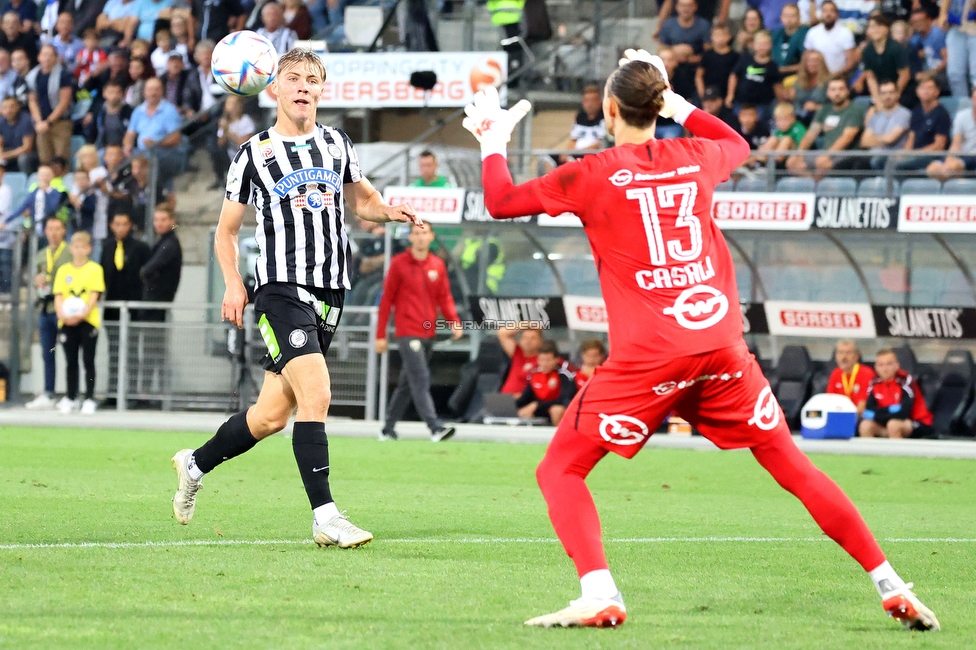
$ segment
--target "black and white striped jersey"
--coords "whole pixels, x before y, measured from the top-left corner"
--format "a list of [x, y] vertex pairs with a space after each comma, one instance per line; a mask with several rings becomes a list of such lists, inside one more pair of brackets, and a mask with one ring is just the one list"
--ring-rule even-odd
[[228, 173], [226, 189], [226, 199], [244, 204], [253, 203], [256, 210], [256, 239], [259, 249], [255, 278], [258, 286], [276, 282], [286, 282], [305, 286], [336, 289], [350, 289], [348, 265], [352, 255], [343, 217], [343, 184], [359, 182], [362, 176], [357, 155], [348, 136], [338, 129], [317, 124], [314, 134], [287, 138], [270, 129], [258, 133], [242, 145]]

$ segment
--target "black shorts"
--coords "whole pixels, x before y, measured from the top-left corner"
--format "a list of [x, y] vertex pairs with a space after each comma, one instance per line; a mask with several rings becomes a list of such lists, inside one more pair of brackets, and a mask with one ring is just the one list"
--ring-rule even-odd
[[261, 362], [262, 367], [279, 374], [291, 359], [308, 354], [326, 354], [338, 326], [344, 301], [344, 290], [327, 289], [301, 286], [287, 283], [272, 283], [258, 288], [255, 295], [254, 306], [258, 328], [268, 350]]

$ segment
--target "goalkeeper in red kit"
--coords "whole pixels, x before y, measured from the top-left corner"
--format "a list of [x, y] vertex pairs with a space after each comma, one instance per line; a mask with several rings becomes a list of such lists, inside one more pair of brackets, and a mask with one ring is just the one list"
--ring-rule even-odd
[[[506, 147], [514, 126], [531, 108], [524, 100], [509, 110], [500, 109], [495, 89], [483, 90], [467, 108], [464, 125], [481, 143], [486, 208], [495, 219], [572, 212], [580, 218], [592, 249], [609, 318], [610, 356], [569, 404], [536, 474], [554, 529], [580, 575], [582, 596], [560, 611], [528, 620], [527, 625], [615, 627], [627, 619], [623, 598], [610, 573], [603, 549], [599, 517], [584, 478], [609, 451], [630, 459], [640, 450], [660, 422], [674, 411], [722, 449], [747, 448], [778, 483], [801, 501], [819, 526], [868, 572], [888, 613], [913, 630], [940, 629], [937, 620], [893, 569], [857, 510], [842, 490], [797, 448], [780, 407], [744, 341], [733, 262], [726, 241], [711, 216], [713, 190], [749, 156], [749, 144], [725, 123], [693, 106], [670, 89], [662, 61], [643, 52], [630, 50], [605, 85], [603, 109], [608, 132], [614, 134], [616, 146], [562, 167], [541, 178], [515, 187], [507, 166]], [[653, 136], [657, 117], [673, 119], [697, 137], [657, 140]]]

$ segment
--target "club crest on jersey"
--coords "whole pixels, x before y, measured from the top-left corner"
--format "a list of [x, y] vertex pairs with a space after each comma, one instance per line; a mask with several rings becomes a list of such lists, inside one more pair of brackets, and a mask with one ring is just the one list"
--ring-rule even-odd
[[296, 170], [284, 176], [274, 185], [273, 190], [280, 198], [284, 198], [290, 191], [300, 186], [315, 183], [323, 184], [330, 192], [337, 193], [341, 183], [339, 174], [332, 170], [318, 167]]
[[722, 292], [708, 285], [700, 284], [683, 291], [676, 299], [673, 305], [664, 309], [663, 313], [674, 317], [678, 325], [691, 330], [699, 330], [706, 329], [720, 322], [728, 312], [729, 303], [727, 298]]
[[607, 415], [600, 412], [599, 416], [601, 420], [599, 427], [600, 435], [606, 440], [615, 444], [626, 446], [636, 445], [641, 443], [649, 437], [650, 433], [646, 424], [635, 418], [625, 415]]
[[439, 275], [437, 270], [435, 269], [430, 269], [427, 273], [428, 277], [430, 281], [435, 282], [438, 280]]
[[260, 140], [258, 144], [260, 152], [264, 160], [266, 161], [274, 157], [274, 151], [272, 143], [270, 139]]
[[342, 153], [341, 149], [335, 144], [330, 144], [327, 148], [328, 154], [333, 158], [340, 158]]
[[608, 179], [612, 184], [618, 187], [622, 187], [627, 185], [632, 182], [634, 175], [630, 170], [620, 169], [612, 175]]
[[777, 401], [770, 387], [766, 386], [759, 394], [754, 409], [753, 417], [749, 419], [747, 423], [756, 427], [764, 431], [769, 431], [773, 429], [778, 425], [780, 416], [780, 409]]

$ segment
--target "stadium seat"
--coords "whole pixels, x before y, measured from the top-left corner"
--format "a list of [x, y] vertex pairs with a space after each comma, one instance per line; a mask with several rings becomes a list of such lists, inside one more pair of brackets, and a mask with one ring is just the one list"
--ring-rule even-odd
[[484, 406], [483, 394], [498, 392], [506, 375], [510, 360], [503, 350], [496, 337], [490, 336], [481, 341], [477, 358], [463, 365], [459, 384], [448, 400], [448, 407], [465, 422], [481, 421], [481, 412]]
[[919, 376], [919, 365], [914, 351], [906, 344], [893, 349], [898, 361], [900, 368], [917, 379]]
[[816, 193], [837, 196], [857, 196], [857, 181], [852, 178], [842, 177], [831, 177], [820, 180], [816, 187]]
[[940, 194], [942, 186], [938, 180], [930, 178], [911, 178], [903, 181], [901, 185], [901, 194]]
[[974, 399], [970, 406], [963, 415], [960, 425], [960, 435], [972, 437], [976, 437], [976, 399]]
[[942, 194], [947, 195], [976, 195], [976, 179], [959, 178], [955, 179], [951, 179], [945, 182], [942, 187]]
[[826, 393], [829, 383], [829, 378], [837, 364], [832, 358], [829, 362], [814, 362], [815, 371], [813, 373], [811, 381], [811, 395]]
[[743, 178], [739, 180], [736, 187], [736, 191], [743, 192], [765, 192], [770, 191], [768, 183], [766, 178], [752, 177], [754, 178]]
[[730, 179], [717, 185], [714, 191], [721, 192], [729, 192], [734, 191], [735, 187], [734, 181]]
[[933, 413], [933, 429], [937, 435], [949, 435], [966, 434], [963, 424], [963, 417], [972, 400], [976, 375], [972, 353], [964, 349], [955, 349], [948, 352], [939, 368], [938, 385], [934, 398], [928, 409]]
[[890, 192], [888, 186], [888, 180], [882, 177], [863, 178], [858, 187], [858, 196], [863, 197], [897, 197], [899, 194], [899, 183], [896, 179], [891, 181], [891, 187]]
[[776, 398], [782, 408], [791, 429], [798, 429], [800, 414], [803, 405], [809, 397], [810, 387], [813, 371], [811, 360], [806, 347], [793, 345], [784, 347], [777, 363], [775, 372], [777, 380], [774, 392]]
[[776, 192], [815, 192], [815, 183], [812, 178], [802, 177], [786, 177], [779, 179], [776, 185]]
[[559, 291], [552, 271], [543, 260], [515, 260], [507, 264], [506, 271], [503, 278], [499, 281], [498, 295], [509, 296], [534, 296], [557, 295]]

